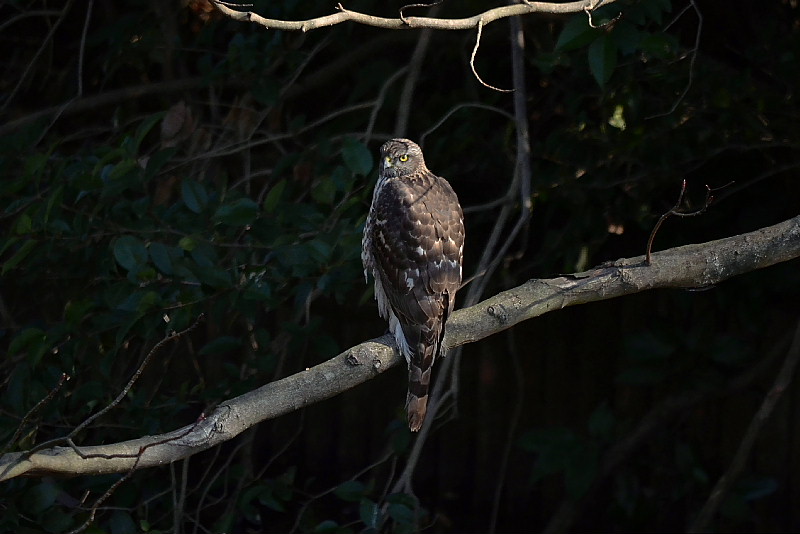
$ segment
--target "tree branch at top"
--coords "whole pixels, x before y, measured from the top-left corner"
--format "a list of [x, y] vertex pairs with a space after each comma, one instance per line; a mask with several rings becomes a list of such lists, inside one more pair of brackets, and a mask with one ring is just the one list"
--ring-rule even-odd
[[239, 11], [232, 9], [236, 4], [211, 0], [223, 14], [237, 21], [255, 23], [270, 29], [305, 32], [346, 22], [352, 22], [380, 28], [398, 30], [404, 29], [427, 28], [442, 30], [463, 30], [476, 28], [480, 25], [485, 26], [492, 22], [514, 16], [538, 13], [561, 14], [576, 13], [594, 10], [601, 5], [606, 5], [617, 0], [584, 0], [564, 3], [542, 2], [525, 2], [518, 4], [493, 8], [471, 17], [456, 19], [421, 17], [400, 15], [396, 18], [385, 18], [348, 10], [340, 3], [336, 5], [337, 13], [305, 20], [292, 21], [266, 18], [250, 11]]

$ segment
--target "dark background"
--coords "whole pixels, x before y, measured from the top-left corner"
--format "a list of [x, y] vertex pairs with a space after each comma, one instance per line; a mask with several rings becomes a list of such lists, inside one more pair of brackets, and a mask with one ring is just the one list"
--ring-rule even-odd
[[[204, 1], [37, 2], [7, 1], [0, 9], [0, 214], [3, 232], [0, 248], [0, 444], [8, 443], [23, 417], [67, 372], [72, 378], [6, 450], [23, 450], [65, 433], [114, 399], [157, 340], [207, 314], [200, 328], [160, 351], [122, 402], [78, 437], [78, 444], [110, 443], [165, 431], [190, 423], [216, 403], [330, 358], [346, 348], [385, 332], [360, 265], [361, 233], [376, 175], [374, 157], [381, 142], [400, 134], [418, 141], [457, 105], [468, 104], [423, 138], [429, 168], [449, 179], [467, 211], [466, 277], [473, 275], [498, 215], [513, 175], [516, 151], [513, 94], [494, 92], [476, 81], [469, 64], [476, 31], [433, 32], [408, 111], [398, 107], [405, 73], [421, 31], [391, 31], [348, 23], [307, 33], [278, 31], [225, 19]], [[413, 496], [389, 491], [407, 461], [412, 440], [402, 412], [407, 378], [397, 369], [322, 403], [260, 425], [224, 445], [173, 465], [136, 473], [101, 506], [91, 532], [355, 532], [375, 527], [395, 532], [578, 531], [683, 531], [691, 523], [731, 461], [754, 414], [770, 389], [799, 321], [798, 265], [797, 259], [701, 291], [659, 290], [551, 313], [462, 349], [456, 395], [436, 422], [414, 471]], [[604, 28], [588, 29], [585, 15], [524, 17], [527, 118], [532, 137], [532, 217], [491, 277], [483, 298], [528, 280], [583, 270], [606, 261], [643, 254], [651, 230], [687, 181], [683, 211], [701, 209], [709, 186], [716, 199], [701, 216], [668, 219], [655, 238], [656, 250], [749, 232], [797, 215], [800, 207], [799, 126], [800, 11], [795, 1], [671, 2], [616, 2], [594, 15], [595, 24], [622, 16]], [[800, 454], [798, 388], [787, 389], [709, 528], [720, 532], [799, 530]], [[0, 484], [0, 531], [64, 533], [85, 521], [88, 507], [122, 475], [18, 479]], [[474, 66], [488, 84], [512, 87], [508, 20], [486, 25]], [[253, 11], [270, 18], [298, 20], [332, 13], [332, 2], [255, 2]], [[499, 4], [452, 0], [440, 6], [439, 17], [469, 16]], [[401, 4], [363, 0], [344, 4], [350, 9], [392, 18]], [[396, 132], [397, 115], [408, 112], [408, 131]], [[607, 473], [602, 463], [621, 449], [618, 463]]]

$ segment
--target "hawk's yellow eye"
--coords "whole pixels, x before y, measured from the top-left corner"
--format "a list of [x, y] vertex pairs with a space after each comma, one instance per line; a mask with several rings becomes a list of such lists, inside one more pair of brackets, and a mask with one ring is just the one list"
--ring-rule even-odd
[[408, 160], [408, 155], [406, 154], [404, 154], [400, 156], [399, 159], [401, 162], [404, 162]]

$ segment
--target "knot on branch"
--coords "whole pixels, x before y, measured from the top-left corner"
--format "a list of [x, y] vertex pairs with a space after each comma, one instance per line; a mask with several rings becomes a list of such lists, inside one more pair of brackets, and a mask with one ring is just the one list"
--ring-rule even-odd
[[504, 307], [500, 304], [496, 305], [492, 305], [488, 306], [486, 310], [488, 314], [496, 319], [499, 323], [503, 325], [507, 324], [508, 320], [508, 314]]
[[382, 370], [382, 363], [379, 357], [372, 351], [362, 345], [360, 345], [348, 351], [345, 357], [345, 361], [348, 365], [353, 367], [365, 365], [370, 365], [373, 371], [377, 373]]

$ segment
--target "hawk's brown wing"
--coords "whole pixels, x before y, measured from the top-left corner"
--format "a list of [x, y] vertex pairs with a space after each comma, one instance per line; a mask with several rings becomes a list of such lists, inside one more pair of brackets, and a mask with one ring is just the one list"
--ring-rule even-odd
[[372, 256], [376, 272], [390, 305], [400, 324], [409, 352], [409, 388], [408, 401], [409, 423], [413, 430], [418, 430], [425, 415], [431, 368], [440, 351], [446, 321], [453, 308], [455, 294], [461, 284], [461, 270], [464, 236], [463, 215], [457, 197], [448, 182], [426, 170], [413, 175], [388, 179], [378, 191], [374, 200], [370, 240], [373, 248]]

